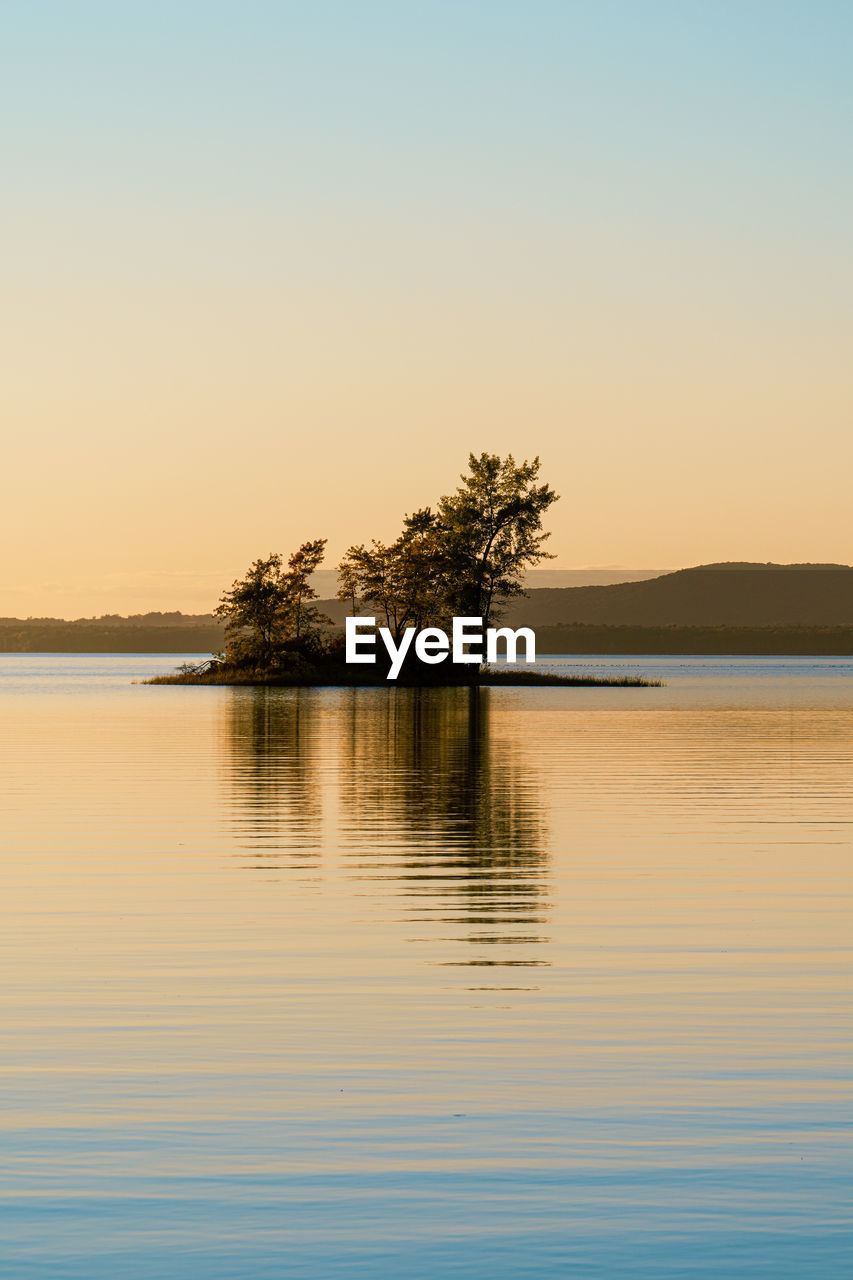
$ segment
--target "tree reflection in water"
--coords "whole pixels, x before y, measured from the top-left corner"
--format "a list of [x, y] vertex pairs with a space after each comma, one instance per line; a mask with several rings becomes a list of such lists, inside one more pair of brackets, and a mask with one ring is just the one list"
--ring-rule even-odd
[[264, 865], [282, 866], [281, 853], [298, 856], [302, 866], [307, 858], [318, 859], [323, 847], [321, 771], [317, 762], [318, 717], [314, 690], [257, 688], [231, 688], [225, 717], [229, 802], [232, 827], [240, 845], [263, 856]]
[[404, 902], [403, 920], [429, 925], [436, 941], [477, 944], [476, 959], [466, 944], [442, 964], [543, 965], [549, 870], [540, 785], [505, 719], [493, 716], [493, 690], [459, 687], [426, 689], [231, 689], [225, 716], [230, 819], [239, 844], [250, 851], [249, 865], [283, 870], [323, 864], [324, 875], [347, 878], [336, 890], [355, 900], [369, 886], [370, 909], [381, 918], [389, 912], [388, 896]]
[[411, 902], [410, 920], [435, 920], [470, 927], [465, 940], [484, 945], [482, 958], [457, 963], [498, 964], [542, 964], [542, 959], [521, 959], [519, 952], [487, 954], [488, 944], [543, 943], [538, 929], [547, 919], [547, 856], [541, 797], [534, 772], [525, 767], [518, 744], [493, 729], [492, 691], [487, 688], [348, 690], [347, 728], [341, 786], [343, 840], [355, 875], [396, 880]]

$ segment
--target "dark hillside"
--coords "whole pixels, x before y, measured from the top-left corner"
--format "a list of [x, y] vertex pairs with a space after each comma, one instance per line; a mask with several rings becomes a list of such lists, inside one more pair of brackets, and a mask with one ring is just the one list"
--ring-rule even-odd
[[562, 654], [665, 655], [730, 655], [853, 656], [853, 626], [819, 627], [680, 627], [645, 627], [569, 624], [536, 627], [537, 655]]
[[0, 618], [0, 652], [108, 652], [123, 653], [160, 652], [167, 653], [211, 652], [222, 647], [224, 631], [219, 620], [210, 615], [183, 615], [179, 613], [153, 613], [128, 617], [109, 615], [98, 618], [68, 620], [45, 618], [24, 620], [11, 618]]
[[[528, 625], [541, 632], [537, 648], [544, 653], [559, 643], [567, 653], [594, 643], [611, 652], [624, 651], [624, 644], [631, 644], [627, 633], [600, 632], [595, 642], [590, 634], [545, 635], [543, 630], [558, 627], [633, 628], [796, 628], [798, 633], [774, 638], [779, 652], [848, 652], [849, 636], [827, 635], [826, 628], [853, 627], [853, 568], [839, 565], [766, 565], [732, 564], [700, 566], [646, 580], [601, 586], [532, 589], [526, 597], [512, 601], [501, 622], [515, 626]], [[208, 652], [221, 648], [224, 634], [221, 622], [210, 615], [154, 614], [125, 618], [112, 615], [73, 621], [54, 619], [0, 619], [0, 652]], [[634, 635], [633, 643], [661, 653], [660, 645], [684, 644], [688, 653], [710, 645], [709, 652], [732, 652], [731, 644], [747, 645], [743, 652], [774, 652], [769, 636], [705, 636], [686, 632], [681, 635]], [[319, 608], [341, 627], [348, 608], [337, 600], [318, 601]], [[801, 632], [803, 628], [821, 629], [825, 634], [810, 639]], [[842, 643], [846, 648], [824, 648]]]
[[604, 586], [533, 590], [526, 599], [514, 600], [504, 619], [514, 625], [539, 626], [577, 623], [613, 626], [752, 627], [783, 626], [835, 626], [853, 624], [853, 568], [840, 565], [706, 565], [643, 581]]

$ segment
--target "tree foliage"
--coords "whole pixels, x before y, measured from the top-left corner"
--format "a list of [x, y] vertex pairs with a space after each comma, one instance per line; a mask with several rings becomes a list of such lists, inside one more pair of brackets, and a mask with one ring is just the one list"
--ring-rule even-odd
[[484, 627], [488, 626], [500, 600], [523, 594], [521, 575], [525, 569], [550, 556], [542, 548], [550, 534], [542, 531], [542, 517], [558, 496], [547, 484], [537, 484], [540, 466], [539, 458], [517, 464], [511, 454], [502, 460], [497, 454], [469, 455], [469, 472], [453, 495], [440, 499], [437, 523], [443, 531], [449, 569], [448, 592], [453, 612], [482, 618]]
[[310, 649], [317, 642], [323, 624], [329, 622], [310, 602], [318, 596], [310, 582], [310, 577], [323, 561], [325, 539], [305, 543], [290, 556], [285, 569], [282, 556], [276, 552], [254, 562], [244, 578], [236, 580], [223, 595], [213, 614], [225, 620], [228, 660], [239, 665], [254, 665], [268, 670], [280, 663], [286, 652]]
[[[545, 557], [542, 518], [558, 495], [539, 479], [539, 458], [517, 464], [513, 458], [484, 453], [469, 456], [469, 469], [454, 492], [440, 498], [435, 507], [424, 507], [405, 517], [400, 535], [389, 545], [380, 541], [350, 546], [338, 567], [339, 596], [354, 612], [374, 611], [398, 640], [406, 628], [449, 627], [454, 615], [482, 618], [484, 628], [499, 615], [502, 602], [522, 592], [522, 572]], [[310, 579], [324, 559], [325, 539], [304, 542], [286, 561], [278, 553], [254, 562], [247, 574], [224, 593], [215, 614], [226, 621], [227, 661], [269, 670], [300, 657], [317, 657], [329, 640], [323, 628], [328, 622], [311, 603], [318, 597]]]
[[287, 572], [283, 575], [288, 623], [296, 640], [315, 637], [321, 622], [327, 621], [310, 602], [318, 597], [309, 579], [322, 563], [325, 554], [326, 538], [303, 543], [289, 558]]
[[353, 612], [365, 604], [384, 616], [385, 624], [397, 639], [408, 625], [419, 629], [431, 625], [438, 625], [445, 620], [444, 577], [441, 565], [443, 553], [434, 517], [428, 508], [405, 519], [403, 531], [393, 544], [387, 545], [374, 540], [368, 548], [363, 545], [350, 547], [338, 567], [340, 585], [337, 597], [351, 604]]
[[286, 637], [285, 592], [284, 586], [282, 556], [272, 552], [267, 558], [254, 561], [244, 578], [233, 581], [231, 589], [224, 592], [213, 614], [225, 620], [227, 653], [229, 660], [243, 663], [254, 661], [258, 666], [271, 667], [276, 653]]
[[445, 625], [454, 614], [482, 618], [485, 627], [499, 614], [501, 601], [523, 593], [522, 576], [525, 569], [548, 557], [542, 546], [549, 534], [542, 531], [542, 517], [558, 496], [547, 484], [538, 484], [539, 458], [517, 464], [513, 458], [484, 453], [469, 456], [469, 470], [454, 493], [440, 499], [436, 510], [426, 507], [405, 518], [403, 530], [394, 543], [351, 546], [339, 566], [340, 598], [350, 603], [354, 613], [360, 603], [383, 614], [390, 630], [397, 638], [406, 626]]

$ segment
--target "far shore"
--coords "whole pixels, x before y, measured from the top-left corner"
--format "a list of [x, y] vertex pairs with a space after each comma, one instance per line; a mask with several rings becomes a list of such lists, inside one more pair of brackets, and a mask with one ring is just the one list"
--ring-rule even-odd
[[[539, 655], [662, 656], [732, 656], [853, 657], [853, 626], [621, 626], [582, 624], [533, 624]], [[162, 615], [152, 615], [152, 621], [143, 624], [133, 619], [84, 620], [77, 621], [0, 619], [0, 653], [135, 653], [192, 654], [213, 653], [224, 648], [224, 631], [214, 618], [186, 618], [163, 626]]]

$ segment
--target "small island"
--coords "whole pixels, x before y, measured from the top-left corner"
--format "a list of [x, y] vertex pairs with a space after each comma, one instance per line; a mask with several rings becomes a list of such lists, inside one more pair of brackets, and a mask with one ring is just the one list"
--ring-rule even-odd
[[318, 667], [316, 671], [269, 673], [245, 672], [213, 659], [197, 665], [186, 664], [175, 673], [152, 677], [142, 682], [151, 685], [195, 685], [291, 687], [396, 687], [411, 688], [523, 686], [542, 687], [562, 686], [577, 687], [661, 687], [663, 682], [636, 676], [614, 677], [597, 677], [501, 668], [497, 669], [481, 668], [464, 681], [449, 679], [398, 679], [392, 682], [378, 676], [356, 672], [344, 665]]
[[[517, 464], [513, 455], [469, 454], [469, 469], [454, 492], [404, 518], [402, 531], [394, 542], [351, 545], [338, 566], [339, 599], [347, 604], [351, 617], [379, 619], [388, 650], [367, 667], [348, 657], [340, 630], [317, 607], [311, 579], [324, 559], [326, 538], [305, 542], [286, 561], [277, 552], [254, 562], [245, 576], [224, 592], [214, 614], [225, 623], [225, 649], [199, 664], [186, 664], [174, 674], [152, 677], [147, 684], [297, 686], [370, 686], [381, 687], [584, 686], [653, 687], [661, 683], [636, 676], [602, 677], [529, 671], [513, 666], [512, 631], [498, 629], [510, 665], [480, 662], [474, 654], [416, 652], [409, 643], [414, 635], [450, 629], [453, 619], [477, 619], [486, 631], [510, 599], [523, 595], [522, 572], [549, 556], [542, 546], [550, 535], [542, 530], [542, 517], [558, 496], [547, 484], [539, 483], [539, 458]], [[391, 665], [390, 649], [400, 649], [400, 660]]]

